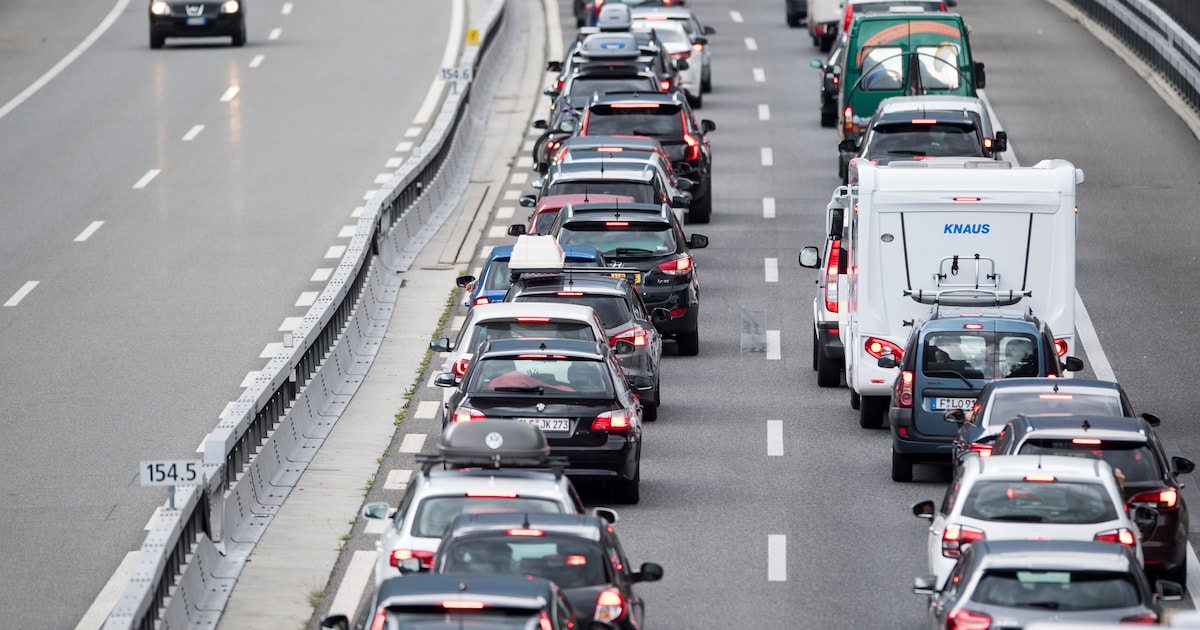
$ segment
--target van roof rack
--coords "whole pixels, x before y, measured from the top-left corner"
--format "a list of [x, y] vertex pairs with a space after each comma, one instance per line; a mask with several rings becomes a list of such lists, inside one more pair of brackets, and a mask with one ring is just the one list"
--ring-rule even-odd
[[1011, 306], [1032, 295], [1031, 291], [977, 289], [952, 289], [929, 291], [918, 289], [916, 290], [904, 290], [903, 294], [921, 304], [949, 306], [977, 307], [994, 306]]

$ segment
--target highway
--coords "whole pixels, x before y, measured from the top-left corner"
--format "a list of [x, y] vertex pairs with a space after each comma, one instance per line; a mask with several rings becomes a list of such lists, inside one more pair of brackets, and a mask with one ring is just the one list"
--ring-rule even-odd
[[164, 499], [163, 491], [137, 487], [140, 459], [189, 459], [247, 375], [261, 366], [288, 319], [302, 316], [336, 261], [328, 257], [348, 240], [339, 234], [380, 174], [396, 170], [394, 161], [437, 71], [450, 27], [452, 3], [378, 0], [330, 4], [269, 1], [248, 3], [249, 43], [241, 49], [219, 42], [175, 40], [159, 52], [148, 49], [146, 2], [10, 1], [0, 6], [0, 107], [16, 98], [86, 39], [111, 10], [115, 18], [73, 62], [0, 118], [0, 364], [4, 406], [0, 459], [0, 603], [5, 627], [73, 628], [124, 557], [141, 545], [144, 524]]

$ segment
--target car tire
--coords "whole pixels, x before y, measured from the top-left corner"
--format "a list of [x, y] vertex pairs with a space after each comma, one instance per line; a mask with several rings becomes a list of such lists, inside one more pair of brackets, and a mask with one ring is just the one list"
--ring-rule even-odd
[[841, 366], [837, 360], [828, 357], [823, 347], [818, 344], [817, 349], [818, 354], [817, 365], [817, 385], [822, 388], [839, 387], [841, 379]]
[[233, 47], [243, 47], [247, 40], [247, 31], [244, 19], [239, 25], [238, 29], [231, 37]]
[[787, 13], [786, 16], [786, 22], [789, 27], [794, 28], [800, 28], [802, 25], [802, 19], [799, 14]]
[[819, 340], [815, 331], [812, 337], [812, 369], [816, 372], [819, 368], [819, 359], [818, 352]]
[[859, 420], [861, 428], [876, 429], [882, 428], [887, 411], [890, 404], [890, 397], [884, 396], [861, 396], [860, 409], [859, 408], [860, 416]]
[[708, 76], [702, 79], [701, 85], [701, 89], [702, 93], [711, 93], [712, 89], [711, 70]]
[[913, 475], [913, 462], [909, 457], [894, 450], [892, 452], [892, 459], [891, 476], [893, 481], [904, 483], [911, 482]]
[[703, 86], [695, 95], [686, 95], [688, 101], [691, 106], [695, 109], [699, 109], [703, 107]]
[[679, 355], [684, 356], [695, 356], [699, 354], [699, 337], [698, 330], [687, 333], [681, 333], [676, 337], [676, 341]]
[[639, 503], [640, 499], [640, 461], [639, 461], [633, 480], [622, 480], [613, 482], [613, 499], [615, 503], [631, 505]]
[[861, 406], [861, 396], [856, 392], [852, 389], [849, 389], [850, 395], [850, 407], [854, 410], [859, 410]]
[[646, 422], [653, 422], [657, 420], [658, 416], [658, 408], [660, 404], [659, 391], [657, 385], [654, 394], [654, 400], [653, 404], [643, 405], [642, 410], [642, 420]]
[[160, 49], [164, 46], [165, 40], [165, 36], [158, 35], [151, 33], [149, 37], [149, 45], [151, 49]]
[[819, 46], [820, 51], [824, 53], [830, 52], [835, 42], [835, 37], [831, 36], [826, 36], [822, 35], [820, 39]]
[[689, 208], [687, 212], [687, 223], [708, 224], [710, 221], [712, 210], [712, 198], [710, 193], [701, 200], [694, 200], [694, 203]]
[[832, 128], [836, 126], [837, 120], [837, 111], [826, 111], [822, 110], [820, 116], [820, 126], [824, 128]]

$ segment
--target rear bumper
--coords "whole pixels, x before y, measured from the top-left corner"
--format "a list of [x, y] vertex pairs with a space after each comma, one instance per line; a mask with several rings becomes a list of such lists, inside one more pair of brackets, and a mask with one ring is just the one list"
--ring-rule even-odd
[[640, 457], [640, 439], [611, 433], [604, 444], [596, 446], [555, 445], [555, 440], [551, 440], [551, 455], [564, 457], [568, 460], [567, 476], [576, 479], [631, 480], [637, 475], [637, 464]]
[[1146, 569], [1152, 572], [1168, 571], [1187, 564], [1188, 531], [1186, 519], [1181, 519], [1183, 510], [1177, 509], [1160, 511], [1158, 523], [1151, 536], [1145, 539], [1141, 543]]
[[698, 315], [699, 305], [698, 298], [694, 298], [691, 285], [682, 285], [676, 290], [659, 293], [643, 292], [643, 301], [648, 309], [663, 308], [672, 311], [683, 309], [683, 314], [665, 321], [654, 323], [655, 327], [661, 334], [671, 336], [682, 334], [689, 334], [698, 330]]
[[[892, 408], [889, 412], [889, 420], [891, 424], [892, 444], [894, 452], [910, 456], [921, 461], [941, 461], [948, 462], [952, 461], [954, 436], [940, 436], [919, 434], [912, 425], [911, 410]], [[901, 429], [907, 434], [902, 437]]]
[[168, 16], [169, 17], [151, 16], [150, 23], [151, 34], [167, 37], [197, 37], [230, 36], [240, 31], [243, 14], [222, 14], [214, 18], [207, 18], [203, 25], [189, 25], [186, 17]]

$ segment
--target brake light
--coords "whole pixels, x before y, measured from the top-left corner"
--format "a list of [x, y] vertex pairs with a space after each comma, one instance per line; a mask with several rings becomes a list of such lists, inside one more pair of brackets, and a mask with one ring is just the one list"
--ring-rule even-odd
[[678, 318], [683, 316], [687, 311], [687, 307], [682, 307], [670, 310], [670, 318]]
[[[657, 109], [661, 106], [657, 103], [637, 102], [630, 102], [628, 103], [614, 103], [610, 105], [610, 108], [615, 109]], [[669, 85], [669, 81], [665, 82]]]
[[937, 124], [937, 119], [921, 118], [923, 119], [912, 119], [911, 122], [913, 124]]
[[593, 618], [598, 621], [609, 623], [613, 623], [623, 618], [625, 611], [625, 601], [619, 590], [615, 588], [609, 588], [601, 592], [598, 597]]
[[567, 557], [566, 564], [570, 566], [583, 566], [587, 564], [587, 560], [586, 556], [578, 555], [572, 555]]
[[[700, 146], [698, 141], [688, 133], [684, 132], [683, 139], [687, 146], [687, 152], [684, 157], [685, 161], [694, 161], [700, 159]], [[686, 128], [686, 119], [684, 122]]]
[[877, 359], [880, 358], [885, 354], [892, 354], [898, 362], [903, 358], [903, 349], [897, 345], [889, 341], [872, 337], [868, 337], [864, 344], [865, 351], [871, 356]]
[[659, 271], [667, 275], [674, 276], [682, 276], [686, 275], [692, 270], [693, 260], [689, 254], [682, 257], [661, 263], [657, 267]]
[[538, 323], [547, 323], [551, 321], [549, 317], [518, 317], [515, 319], [519, 322]]
[[832, 82], [834, 86], [835, 86], [839, 85], [840, 81], [840, 79], [838, 75], [834, 75], [832, 78]]
[[1114, 543], [1118, 543], [1128, 547], [1132, 547], [1136, 545], [1136, 538], [1132, 532], [1125, 528], [1122, 528], [1099, 533], [1095, 535], [1094, 540], [1099, 542]]
[[992, 138], [984, 138], [983, 143], [984, 148], [990, 150], [993, 146], [993, 142]]
[[660, 81], [660, 88], [664, 93], [670, 90], [672, 86], [671, 80], [665, 79]]
[[905, 370], [901, 372], [900, 377], [897, 382], [899, 387], [898, 406], [902, 408], [911, 408], [913, 401], [913, 381], [914, 375], [911, 370]]
[[563, 144], [558, 141], [552, 141], [547, 143], [547, 150], [552, 151], [557, 149]]
[[516, 493], [500, 492], [491, 492], [483, 491], [481, 492], [468, 492], [464, 495], [469, 498], [516, 498], [520, 496]]
[[511, 529], [506, 531], [507, 535], [511, 536], [534, 537], [544, 536], [544, 532], [541, 530], [523, 528], [521, 529]]
[[1178, 502], [1178, 491], [1172, 488], [1168, 488], [1163, 490], [1144, 493], [1135, 496], [1128, 501], [1131, 503], [1137, 503], [1148, 504], [1156, 509], [1169, 508], [1175, 508]]
[[455, 411], [452, 421], [456, 423], [461, 422], [467, 422], [486, 419], [486, 417], [483, 413], [473, 408], [463, 407], [459, 406]]
[[610, 345], [615, 346], [616, 342], [621, 341], [627, 341], [631, 343], [635, 346], [646, 346], [648, 342], [648, 335], [646, 330], [638, 325], [628, 330], [615, 335], [610, 340]]
[[1071, 440], [1073, 444], [1090, 445], [1101, 445], [1101, 439], [1091, 438], [1075, 438]]
[[401, 562], [409, 559], [416, 558], [421, 562], [422, 566], [427, 567], [431, 566], [435, 553], [434, 551], [413, 550], [403, 549], [396, 549], [391, 552], [389, 559], [389, 564], [394, 567], [398, 567]]
[[852, 134], [854, 129], [853, 120], [853, 110], [851, 106], [846, 106], [843, 111], [843, 132], [846, 134]]
[[599, 16], [600, 12], [605, 0], [595, 0], [594, 7], [597, 16]]
[[980, 197], [958, 196], [953, 197], [953, 201], [958, 202], [977, 202], [982, 201]]
[[480, 305], [482, 304], [486, 304], [490, 302], [489, 298], [483, 296], [475, 298], [472, 304], [474, 306]]
[[621, 147], [614, 147], [602, 146], [595, 149], [598, 152], [623, 152], [625, 148]]
[[615, 410], [600, 414], [594, 419], [591, 427], [591, 431], [626, 432], [631, 428], [629, 417], [624, 410]]
[[385, 630], [387, 619], [387, 608], [380, 608], [374, 618], [370, 627], [371, 630]]
[[993, 452], [993, 444], [975, 443], [970, 444], [970, 450], [982, 458], [986, 458], [991, 456]]
[[443, 601], [442, 604], [443, 608], [450, 609], [455, 609], [478, 610], [484, 608], [484, 603], [475, 601]]
[[605, 227], [628, 227], [630, 222], [625, 221], [609, 221], [605, 222]]
[[959, 609], [950, 613], [947, 618], [947, 630], [989, 630], [992, 620], [989, 614], [963, 609]]
[[983, 324], [973, 323], [964, 324], [964, 329], [971, 330], [983, 330]]
[[556, 91], [560, 93], [561, 93], [565, 85], [565, 81], [563, 80], [558, 80], [556, 86]]
[[838, 313], [838, 271], [840, 260], [840, 238], [832, 242], [829, 256], [827, 261], [824, 294], [825, 309], [830, 312]]
[[1024, 476], [1024, 481], [1028, 482], [1043, 483], [1051, 483], [1057, 481], [1056, 476], [1049, 474], [1042, 474], [1028, 474]]
[[456, 360], [452, 367], [452, 370], [455, 375], [460, 378], [465, 375], [466, 372], [470, 363], [470, 360], [465, 358], [461, 358]]
[[1040, 394], [1038, 399], [1045, 400], [1073, 400], [1073, 395], [1067, 394]]
[[540, 614], [539, 619], [539, 630], [554, 630], [552, 622], [549, 617], [547, 613], [543, 610]]
[[556, 292], [556, 296], [567, 297], [577, 297], [582, 296], [585, 294], [582, 292]]
[[983, 530], [955, 524], [947, 526], [943, 532], [941, 545], [943, 556], [949, 558], [959, 558], [963, 550], [972, 543], [986, 539]]
[[1159, 620], [1156, 614], [1152, 613], [1147, 613], [1145, 614], [1125, 617], [1121, 619], [1119, 623], [1123, 625], [1157, 625]]
[[1068, 344], [1066, 340], [1060, 338], [1056, 338], [1054, 342], [1056, 354], [1061, 357], [1065, 356], [1068, 351]]

